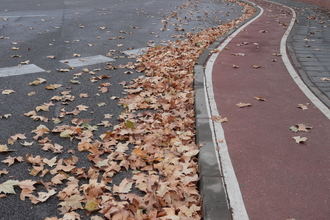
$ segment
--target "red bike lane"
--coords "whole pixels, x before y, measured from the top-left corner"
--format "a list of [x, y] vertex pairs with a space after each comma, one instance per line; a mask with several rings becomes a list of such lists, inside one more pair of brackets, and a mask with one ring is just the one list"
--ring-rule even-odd
[[[251, 220], [268, 219], [325, 220], [330, 218], [330, 120], [315, 107], [294, 82], [287, 70], [280, 55], [280, 42], [292, 18], [290, 10], [278, 5], [261, 1], [254, 1], [264, 9], [264, 14], [238, 34], [219, 55], [214, 63], [212, 76], [214, 93], [217, 106], [221, 115], [228, 118], [228, 122], [222, 123], [229, 152], [238, 181], [246, 209]], [[313, 127], [307, 132], [293, 132], [288, 128], [297, 124], [302, 124]], [[297, 144], [293, 138], [294, 135], [308, 138], [305, 144]], [[238, 107], [236, 103], [250, 103], [251, 106], [242, 108]], [[307, 111], [297, 108], [298, 104], [303, 104], [307, 106]], [[258, 100], [253, 97], [263, 97], [265, 101]]]

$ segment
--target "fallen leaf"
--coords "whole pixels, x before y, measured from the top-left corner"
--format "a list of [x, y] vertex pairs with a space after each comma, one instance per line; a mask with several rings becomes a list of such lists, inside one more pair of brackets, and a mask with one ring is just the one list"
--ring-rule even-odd
[[252, 104], [250, 103], [245, 103], [239, 102], [241, 103], [237, 103], [236, 106], [240, 107], [238, 108], [243, 108], [252, 106]]
[[17, 157], [13, 157], [10, 156], [6, 157], [6, 159], [1, 161], [2, 163], [6, 163], [9, 167], [10, 166], [16, 162], [21, 162], [25, 161], [23, 159], [23, 157], [19, 156]]
[[8, 180], [0, 184], [0, 193], [11, 194], [16, 194], [15, 189], [14, 191], [14, 186], [17, 186], [19, 183], [19, 181], [15, 180]]
[[28, 180], [23, 180], [25, 181], [20, 181], [18, 185], [21, 189], [20, 199], [24, 201], [27, 196], [29, 198], [33, 196], [31, 193], [33, 193], [33, 192], [36, 188], [34, 187], [34, 184], [38, 183], [36, 181]]
[[266, 99], [262, 97], [256, 96], [254, 98], [259, 101], [266, 101]]
[[222, 123], [227, 122], [228, 122], [228, 118], [227, 117], [217, 116], [213, 116], [210, 118], [214, 121]]
[[251, 66], [255, 69], [258, 69], [262, 67], [259, 65], [254, 64], [254, 65]]
[[0, 172], [0, 177], [3, 175], [5, 175], [9, 173], [6, 169], [1, 169]]
[[2, 93], [4, 95], [8, 95], [13, 93], [16, 91], [9, 89], [5, 90], [3, 90]]
[[330, 77], [323, 77], [319, 79], [323, 80], [321, 81], [330, 81]]
[[99, 208], [99, 203], [95, 200], [87, 200], [87, 201], [84, 208], [88, 211], [91, 212], [95, 211], [101, 208]]
[[37, 78], [37, 79], [29, 83], [29, 85], [33, 85], [34, 86], [39, 85], [43, 83], [47, 82], [47, 80], [43, 78]]
[[297, 124], [290, 127], [289, 129], [294, 132], [307, 132], [313, 128], [309, 126], [304, 125], [306, 124], [299, 123], [301, 124]]
[[307, 110], [308, 108], [308, 106], [303, 104], [298, 104], [297, 108], [299, 108], [303, 110]]
[[0, 153], [4, 153], [13, 151], [14, 150], [10, 150], [7, 145], [1, 145], [0, 143]]
[[295, 141], [297, 144], [303, 144], [309, 139], [307, 137], [295, 136], [293, 137], [292, 137]]
[[21, 134], [19, 133], [17, 134], [16, 134], [12, 136], [10, 136], [10, 138], [8, 140], [8, 144], [12, 145], [18, 140], [25, 140], [26, 138], [25, 134]]
[[125, 179], [123, 179], [121, 183], [118, 186], [116, 185], [113, 186], [113, 192], [116, 193], [129, 193], [129, 191], [130, 191], [133, 184], [133, 182], [128, 180], [126, 177]]
[[37, 204], [38, 203], [47, 201], [50, 197], [56, 194], [56, 191], [53, 189], [52, 189], [47, 192], [38, 192], [38, 197], [31, 197], [31, 201], [33, 204]]
[[29, 142], [25, 141], [19, 144], [23, 145], [21, 146], [29, 147], [33, 145], [33, 142]]
[[54, 90], [60, 87], [62, 87], [62, 85], [60, 84], [50, 84], [46, 86], [45, 85], [45, 89], [50, 90]]
[[100, 102], [102, 103], [98, 103], [97, 106], [100, 107], [105, 106], [107, 104], [104, 102]]

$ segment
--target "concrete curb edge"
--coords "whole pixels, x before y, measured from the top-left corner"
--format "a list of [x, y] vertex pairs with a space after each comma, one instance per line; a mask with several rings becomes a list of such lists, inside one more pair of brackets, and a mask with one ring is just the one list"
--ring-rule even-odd
[[202, 215], [204, 220], [211, 220], [215, 219], [220, 220], [225, 220], [232, 219], [232, 212], [229, 206], [225, 184], [223, 179], [222, 170], [219, 170], [219, 159], [216, 154], [212, 137], [212, 133], [209, 122], [209, 117], [207, 107], [207, 103], [204, 86], [205, 74], [205, 65], [211, 55], [211, 51], [215, 49], [228, 37], [239, 28], [259, 14], [260, 10], [255, 4], [242, 0], [242, 2], [249, 4], [256, 9], [256, 13], [252, 17], [241, 23], [224, 35], [220, 37], [213, 43], [201, 54], [194, 67], [194, 81], [195, 101], [196, 123], [196, 143], [201, 147], [199, 155], [199, 168], [200, 178], [199, 187], [202, 198]]

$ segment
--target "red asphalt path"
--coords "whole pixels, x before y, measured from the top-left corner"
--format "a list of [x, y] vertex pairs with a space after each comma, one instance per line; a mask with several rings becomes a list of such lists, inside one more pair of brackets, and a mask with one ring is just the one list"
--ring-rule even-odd
[[[297, 108], [298, 104], [310, 103], [309, 99], [305, 96], [292, 79], [280, 57], [271, 54], [280, 52], [280, 41], [292, 17], [291, 13], [288, 9], [278, 5], [256, 0], [257, 4], [264, 8], [264, 14], [236, 36], [219, 55], [213, 66], [213, 85], [216, 103], [221, 115], [227, 117], [229, 121], [223, 124], [224, 130], [229, 152], [242, 194], [245, 206], [251, 220], [284, 220], [292, 218], [299, 220], [325, 220], [330, 219], [330, 121], [312, 104], [308, 105], [308, 111]], [[309, 133], [302, 132], [294, 133], [288, 129], [299, 122], [313, 127]], [[300, 135], [309, 138], [305, 144], [296, 144], [292, 137]], [[240, 108], [235, 105], [240, 102], [251, 103], [252, 107]], [[260, 96], [266, 98], [265, 102], [257, 101], [254, 96]], [[246, 56], [234, 56], [233, 53], [244, 53]], [[252, 65], [258, 65], [262, 67], [256, 70]], [[239, 66], [239, 68], [233, 68], [233, 64]], [[277, 58], [277, 63], [271, 60]]]

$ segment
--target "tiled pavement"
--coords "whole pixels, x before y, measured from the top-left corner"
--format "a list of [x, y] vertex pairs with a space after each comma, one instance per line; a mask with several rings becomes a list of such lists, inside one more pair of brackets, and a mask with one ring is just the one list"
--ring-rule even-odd
[[330, 12], [309, 4], [288, 0], [273, 0], [274, 2], [278, 2], [293, 8], [297, 14], [297, 20], [287, 42], [288, 51], [294, 65], [304, 81], [316, 96], [330, 108]]

